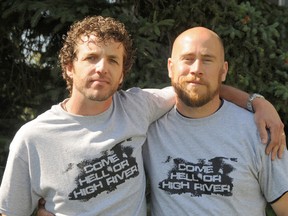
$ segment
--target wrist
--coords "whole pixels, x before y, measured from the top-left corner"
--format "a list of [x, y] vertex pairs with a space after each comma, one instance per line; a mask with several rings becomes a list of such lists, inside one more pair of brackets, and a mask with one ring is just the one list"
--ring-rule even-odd
[[250, 94], [248, 98], [247, 104], [246, 105], [246, 109], [250, 111], [250, 112], [254, 112], [255, 110], [253, 104], [254, 100], [256, 101], [258, 101], [254, 99], [261, 99], [261, 100], [265, 99], [264, 96], [261, 95], [256, 93], [252, 93], [254, 94]]

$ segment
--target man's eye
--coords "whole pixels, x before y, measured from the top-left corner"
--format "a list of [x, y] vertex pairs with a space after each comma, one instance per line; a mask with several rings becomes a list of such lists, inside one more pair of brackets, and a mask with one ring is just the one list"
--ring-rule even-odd
[[118, 61], [114, 59], [110, 59], [110, 62], [114, 64], [118, 64]]
[[203, 62], [209, 63], [212, 62], [212, 59], [203, 59]]
[[195, 59], [189, 58], [185, 58], [182, 60], [187, 61], [193, 61]]
[[90, 61], [95, 61], [96, 59], [96, 57], [92, 56], [88, 56], [86, 59]]
[[195, 59], [191, 58], [185, 58], [184, 60], [183, 58], [183, 63], [186, 64], [190, 65], [194, 63]]

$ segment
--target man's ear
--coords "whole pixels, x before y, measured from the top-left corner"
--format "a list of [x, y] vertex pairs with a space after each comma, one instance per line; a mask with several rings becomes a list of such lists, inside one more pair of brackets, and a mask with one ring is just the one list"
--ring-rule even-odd
[[124, 73], [123, 70], [119, 81], [119, 85], [122, 85], [124, 77]]
[[223, 83], [226, 79], [226, 78], [228, 71], [228, 63], [226, 60], [223, 65], [221, 79]]
[[168, 70], [168, 74], [169, 78], [172, 78], [172, 71], [173, 63], [171, 58], [168, 58], [167, 65]]
[[118, 90], [121, 89], [121, 88], [123, 84], [124, 76], [124, 74], [123, 71], [119, 80], [118, 86]]
[[73, 78], [73, 66], [71, 63], [67, 65], [66, 68], [66, 72], [67, 76], [69, 76], [72, 80]]

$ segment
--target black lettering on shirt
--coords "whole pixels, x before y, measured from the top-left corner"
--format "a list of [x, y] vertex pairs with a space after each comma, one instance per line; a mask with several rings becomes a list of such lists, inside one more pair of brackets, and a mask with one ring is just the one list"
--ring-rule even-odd
[[198, 163], [194, 163], [188, 162], [180, 158], [174, 159], [174, 166], [168, 173], [168, 177], [159, 183], [159, 188], [165, 191], [170, 194], [178, 194], [189, 193], [193, 196], [198, 196], [216, 194], [224, 196], [232, 196], [233, 186], [233, 179], [229, 175], [234, 169], [230, 163], [226, 163], [228, 160], [233, 162], [237, 162], [237, 159], [233, 158], [216, 157], [209, 160], [203, 159], [198, 160]]
[[123, 184], [127, 180], [135, 177], [139, 175], [138, 165], [135, 157], [132, 157], [133, 149], [132, 147], [123, 147], [121, 142], [113, 147], [112, 149], [102, 152], [102, 156], [91, 160], [86, 160], [81, 162], [76, 165], [80, 171], [79, 175], [76, 177], [75, 181], [77, 186], [69, 195], [69, 200], [76, 200], [87, 201], [92, 198], [106, 191], [108, 193], [116, 190], [118, 185]]

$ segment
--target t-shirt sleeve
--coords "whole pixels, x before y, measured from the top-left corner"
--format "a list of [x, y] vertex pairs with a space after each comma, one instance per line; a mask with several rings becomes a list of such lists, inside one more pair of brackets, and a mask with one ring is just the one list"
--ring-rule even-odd
[[262, 152], [258, 153], [261, 154], [261, 159], [262, 165], [260, 169], [259, 176], [259, 183], [267, 202], [271, 203], [281, 197], [284, 193], [288, 191], [288, 153], [286, 149], [284, 153], [282, 159], [277, 158], [273, 161], [272, 162], [271, 157], [265, 154], [264, 151], [265, 146], [261, 146], [262, 148], [258, 150]]
[[33, 198], [31, 194], [31, 187], [29, 173], [29, 167], [27, 162], [24, 158], [27, 153], [25, 150], [24, 144], [19, 140], [23, 140], [18, 132], [14, 138], [10, 146], [10, 151], [8, 157], [7, 162], [0, 189], [0, 211], [4, 214], [18, 216], [31, 215], [35, 207], [32, 206], [32, 202]]
[[170, 110], [175, 104], [175, 93], [173, 87], [165, 87], [167, 88], [159, 89], [145, 89], [143, 90], [146, 97], [147, 104], [149, 104], [150, 116], [150, 123], [151, 123], [159, 118]]

